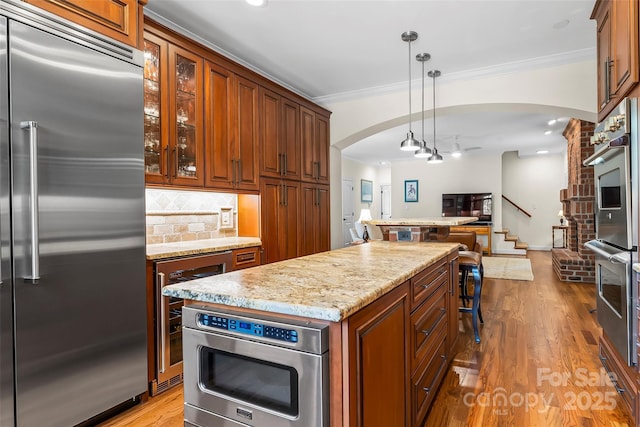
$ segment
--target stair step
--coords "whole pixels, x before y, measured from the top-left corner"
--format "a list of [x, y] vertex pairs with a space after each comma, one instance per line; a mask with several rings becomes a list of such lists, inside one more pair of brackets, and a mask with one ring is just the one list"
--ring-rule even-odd
[[504, 229], [502, 230], [495, 230], [494, 233], [497, 234], [502, 234], [506, 235], [510, 232], [509, 231], [508, 229]]
[[527, 250], [528, 248], [528, 244], [524, 242], [517, 242], [514, 244], [514, 248], [517, 249], [522, 249]]
[[504, 239], [505, 241], [509, 241], [516, 242], [518, 241], [518, 236], [512, 235], [506, 235]]

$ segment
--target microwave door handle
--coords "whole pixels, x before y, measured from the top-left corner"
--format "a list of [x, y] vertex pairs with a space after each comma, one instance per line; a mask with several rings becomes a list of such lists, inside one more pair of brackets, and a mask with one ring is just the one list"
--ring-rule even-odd
[[165, 285], [165, 273], [159, 272], [157, 276], [159, 282], [158, 295], [158, 303], [160, 307], [159, 332], [160, 339], [161, 343], [161, 350], [158, 356], [158, 360], [159, 370], [160, 374], [165, 372], [165, 350], [166, 340], [165, 336], [166, 332], [165, 317], [165, 311], [166, 311], [164, 298], [162, 295], [162, 289]]
[[39, 215], [38, 176], [38, 138], [37, 131], [38, 125], [36, 121], [22, 121], [20, 124], [22, 129], [29, 132], [29, 151], [30, 197], [30, 209], [31, 253], [31, 270], [30, 275], [25, 276], [24, 280], [35, 283], [40, 279], [39, 268]]

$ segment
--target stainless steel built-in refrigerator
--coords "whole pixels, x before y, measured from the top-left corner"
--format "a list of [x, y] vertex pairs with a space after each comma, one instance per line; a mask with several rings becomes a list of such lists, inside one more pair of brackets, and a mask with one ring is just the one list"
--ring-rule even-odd
[[142, 53], [19, 2], [0, 0], [0, 298], [0, 426], [73, 426], [128, 400], [147, 391], [145, 297], [144, 211]]

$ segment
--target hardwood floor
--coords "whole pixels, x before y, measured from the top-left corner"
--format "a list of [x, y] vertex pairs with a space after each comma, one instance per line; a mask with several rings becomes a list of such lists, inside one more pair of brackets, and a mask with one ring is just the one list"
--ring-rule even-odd
[[[622, 402], [611, 384], [607, 380], [597, 355], [600, 329], [591, 310], [595, 305], [595, 285], [560, 282], [552, 271], [550, 252], [529, 251], [535, 281], [485, 279], [482, 297], [482, 308], [485, 324], [481, 328], [481, 344], [474, 343], [470, 315], [462, 313], [461, 330], [456, 355], [437, 395], [425, 425], [430, 427], [481, 426], [551, 427], [562, 426], [631, 426], [631, 420], [622, 409]], [[182, 390], [179, 386], [100, 425], [114, 427], [134, 426], [138, 427], [155, 426], [172, 427], [182, 426]]]

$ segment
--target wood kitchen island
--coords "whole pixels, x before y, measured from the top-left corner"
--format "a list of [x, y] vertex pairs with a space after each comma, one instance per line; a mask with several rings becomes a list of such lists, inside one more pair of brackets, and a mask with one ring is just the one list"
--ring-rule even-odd
[[364, 220], [361, 224], [368, 225], [374, 225], [379, 227], [385, 241], [411, 241], [415, 242], [436, 241], [446, 239], [449, 234], [450, 227], [455, 226], [459, 226], [477, 221], [479, 217], [425, 217], [423, 218], [400, 218], [380, 219]]
[[330, 427], [354, 426], [421, 426], [451, 358], [458, 331], [458, 244], [442, 242], [393, 242], [377, 241], [293, 259], [165, 287], [162, 294], [216, 307], [231, 307], [249, 313], [268, 313], [284, 319], [296, 318], [324, 322], [329, 325]]

